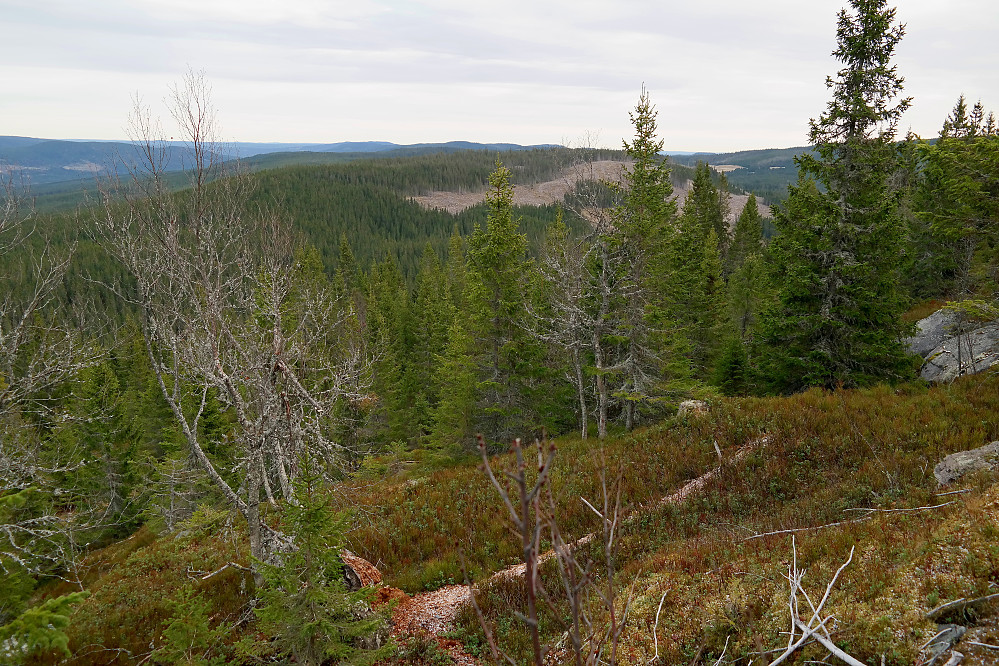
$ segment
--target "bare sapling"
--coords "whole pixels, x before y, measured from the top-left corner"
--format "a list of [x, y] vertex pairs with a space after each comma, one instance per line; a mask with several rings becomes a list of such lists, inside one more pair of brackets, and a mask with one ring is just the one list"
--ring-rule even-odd
[[[540, 577], [539, 565], [554, 557], [569, 616], [562, 642], [567, 641], [574, 663], [579, 666], [617, 663], [617, 649], [628, 618], [631, 594], [620, 611], [615, 603], [617, 592], [615, 584], [616, 569], [614, 553], [618, 530], [622, 517], [620, 476], [610, 484], [603, 470], [600, 474], [602, 499], [597, 506], [583, 498], [579, 499], [600, 518], [601, 530], [572, 541], [566, 541], [558, 524], [558, 510], [551, 482], [551, 471], [557, 449], [553, 443], [537, 441], [537, 476], [530, 480], [528, 472], [528, 463], [520, 440], [515, 440], [511, 448], [514, 458], [513, 471], [504, 470], [497, 474], [488, 456], [484, 439], [480, 435], [479, 446], [483, 469], [498, 494], [513, 523], [513, 531], [521, 541], [525, 592], [527, 600], [526, 614], [517, 613], [530, 634], [534, 665], [540, 666], [551, 658], [564, 658], [564, 650], [555, 645], [542, 643], [538, 617], [540, 604], [547, 606], [556, 618], [564, 615]], [[485, 634], [494, 662], [517, 663], [499, 647], [472, 593], [471, 602]], [[584, 553], [583, 549], [599, 537], [601, 556], [595, 560]], [[550, 539], [552, 550], [541, 552], [542, 535]], [[601, 616], [597, 618], [590, 604], [595, 599]]]

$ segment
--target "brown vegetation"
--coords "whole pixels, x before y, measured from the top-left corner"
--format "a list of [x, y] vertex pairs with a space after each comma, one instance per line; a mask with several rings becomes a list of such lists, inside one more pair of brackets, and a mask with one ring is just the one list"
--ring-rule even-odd
[[[622, 183], [627, 163], [618, 161], [604, 160], [585, 165], [585, 168], [567, 169], [558, 178], [530, 185], [514, 185], [514, 205], [523, 206], [543, 206], [561, 202], [578, 181], [594, 178], [611, 183]], [[437, 191], [412, 198], [426, 209], [440, 209], [455, 214], [485, 201], [485, 190], [477, 192], [459, 192]], [[734, 227], [735, 221], [745, 205], [749, 195], [732, 194], [728, 220], [730, 227]], [[675, 187], [677, 198], [682, 203], [690, 187], [690, 181]], [[760, 201], [758, 205], [762, 217], [771, 217], [770, 207]]]

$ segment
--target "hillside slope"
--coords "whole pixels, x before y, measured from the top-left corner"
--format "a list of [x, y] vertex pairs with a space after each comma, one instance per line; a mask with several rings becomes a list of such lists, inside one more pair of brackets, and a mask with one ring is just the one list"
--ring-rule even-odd
[[[999, 486], [994, 475], [979, 473], [947, 488], [937, 488], [932, 466], [947, 454], [999, 439], [999, 373], [990, 373], [931, 388], [919, 385], [851, 391], [811, 391], [787, 398], [721, 399], [705, 414], [685, 416], [600, 443], [560, 438], [552, 480], [560, 527], [568, 541], [596, 531], [600, 523], [580, 498], [599, 499], [601, 470], [618, 483], [628, 519], [621, 522], [614, 552], [618, 609], [630, 600], [630, 614], [619, 647], [620, 663], [647, 663], [658, 652], [661, 663], [714, 663], [725, 653], [724, 663], [768, 663], [787, 647], [789, 586], [785, 577], [795, 560], [813, 602], [821, 597], [837, 569], [854, 554], [830, 592], [825, 611], [834, 643], [866, 664], [913, 664], [926, 657], [923, 648], [948, 620], [969, 628], [958, 648], [971, 664], [995, 663], [990, 646], [999, 643], [995, 608], [986, 604], [931, 620], [925, 614], [946, 602], [992, 594], [999, 580]], [[336, 490], [340, 505], [355, 512], [350, 548], [380, 567], [388, 584], [412, 594], [462, 582], [461, 556], [473, 581], [520, 562], [521, 552], [497, 496], [473, 461], [433, 472], [402, 453], [371, 460], [359, 477]], [[73, 664], [139, 663], [160, 639], [159, 631], [184, 583], [232, 562], [245, 562], [245, 541], [223, 517], [208, 515], [176, 536], [142, 533], [88, 558], [90, 598], [78, 607], [71, 625]], [[494, 578], [478, 587], [477, 601], [501, 646], [525, 664], [530, 642], [515, 614], [524, 611], [523, 582], [516, 576]], [[244, 573], [231, 569], [197, 584], [220, 621], [238, 619], [250, 597]], [[539, 616], [544, 640], [559, 640], [566, 609], [553, 560], [540, 569], [555, 604]], [[459, 640], [470, 654], [484, 655], [485, 641], [473, 610], [463, 606], [446, 641]], [[822, 659], [827, 651], [813, 642], [784, 663]], [[435, 662], [402, 656], [393, 663], [453, 663], [421, 638], [420, 649], [441, 659]], [[702, 476], [680, 502], [660, 501]], [[581, 551], [600, 561], [599, 537]], [[228, 642], [252, 629], [252, 624], [234, 628]], [[755, 440], [761, 443], [738, 458], [733, 454]], [[719, 464], [716, 443], [724, 461], [718, 472], [704, 476]], [[594, 610], [598, 627], [606, 617]]]
[[[617, 602], [622, 605], [633, 588], [632, 621], [622, 640], [626, 663], [645, 663], [654, 656], [656, 635], [663, 663], [690, 663], [698, 652], [705, 663], [714, 663], [725, 648], [735, 663], [761, 662], [761, 652], [786, 648], [788, 589], [784, 576], [792, 559], [792, 535], [799, 568], [809, 570], [804, 587], [818, 596], [855, 546], [855, 556], [831, 595], [827, 611], [836, 614], [834, 641], [866, 663], [914, 664], [924, 643], [940, 629], [924, 614], [944, 602], [990, 594], [999, 578], [999, 549], [993, 545], [999, 530], [999, 490], [991, 476], [972, 477], [957, 487], [938, 489], [932, 474], [934, 463], [952, 451], [974, 448], [999, 438], [999, 376], [994, 374], [931, 389], [917, 387], [839, 392], [812, 391], [788, 398], [722, 401], [707, 415], [676, 420], [608, 443], [603, 455], [594, 455], [594, 445], [574, 440], [561, 441], [554, 485], [563, 502], [559, 521], [568, 541], [595, 530], [597, 522], [578, 497], [599, 498], [598, 472], [604, 456], [612, 476], [621, 474], [622, 494], [635, 517], [621, 526], [616, 557], [619, 574]], [[358, 549], [373, 561], [382, 561], [387, 581], [411, 592], [461, 580], [456, 540], [476, 581], [519, 560], [520, 554], [497, 498], [478, 471], [469, 469], [441, 472], [417, 484], [411, 480], [380, 488], [376, 517], [356, 535]], [[514, 613], [525, 611], [521, 581], [501, 580], [483, 586], [478, 599], [498, 638], [521, 662], [527, 658], [528, 640]], [[657, 502], [716, 465], [715, 441], [728, 461], [735, 450], [767, 433], [769, 441], [733, 464], [727, 464], [683, 503], [672, 505]], [[979, 642], [997, 644], [990, 608], [982, 607], [976, 617], [959, 616]], [[481, 653], [483, 639], [475, 614], [468, 609], [458, 614], [456, 634]], [[544, 636], [555, 641], [561, 633], [557, 619], [566, 606], [555, 604], [561, 611], [541, 613]], [[541, 568], [550, 590], [559, 590], [554, 565]], [[790, 661], [821, 658], [824, 652], [815, 645]], [[988, 654], [986, 647], [958, 646], [967, 655]], [[663, 604], [657, 634], [654, 630], [660, 600]]]

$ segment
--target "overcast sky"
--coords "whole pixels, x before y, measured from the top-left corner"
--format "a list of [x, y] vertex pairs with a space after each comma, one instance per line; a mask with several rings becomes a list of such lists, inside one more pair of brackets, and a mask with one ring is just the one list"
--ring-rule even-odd
[[[246, 141], [325, 142], [371, 139], [407, 143], [459, 140], [522, 143], [593, 143], [615, 147], [632, 132], [627, 117], [645, 83], [659, 112], [659, 128], [668, 150], [722, 151], [804, 145], [808, 119], [821, 113], [828, 98], [824, 77], [835, 72], [835, 19], [846, 0], [507, 0], [0, 0], [0, 134], [55, 138], [123, 139], [131, 101], [137, 94], [157, 110], [169, 88], [189, 67], [207, 73], [226, 140]], [[999, 3], [994, 0], [898, 0], [898, 17], [908, 28], [897, 52], [898, 69], [914, 102], [901, 127], [933, 137], [961, 92], [991, 108], [999, 107], [998, 49]]]

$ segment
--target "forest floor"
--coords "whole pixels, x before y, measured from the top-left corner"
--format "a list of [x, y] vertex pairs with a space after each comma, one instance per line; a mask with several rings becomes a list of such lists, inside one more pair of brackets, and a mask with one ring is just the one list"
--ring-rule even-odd
[[[470, 602], [472, 587], [468, 585], [446, 585], [436, 590], [407, 596], [400, 591], [396, 598], [402, 597], [392, 613], [393, 636], [405, 643], [409, 639], [420, 636], [436, 640], [439, 649], [447, 653], [458, 666], [474, 666], [482, 663], [475, 657], [467, 653], [460, 642], [446, 636], [454, 629], [455, 618], [461, 607]], [[736, 463], [751, 451], [766, 444], [769, 438], [762, 437], [747, 444], [717, 466], [684, 484], [679, 490], [644, 507], [640, 507], [623, 517], [625, 521], [640, 515], [645, 510], [670, 505], [678, 505], [707, 485], [721, 470], [723, 465]], [[484, 583], [494, 582], [504, 578], [523, 577], [526, 571], [526, 564], [520, 563], [495, 572]], [[586, 545], [597, 537], [597, 533], [590, 533], [567, 545], [573, 549]], [[539, 565], [555, 555], [554, 551], [549, 550], [537, 557]]]

